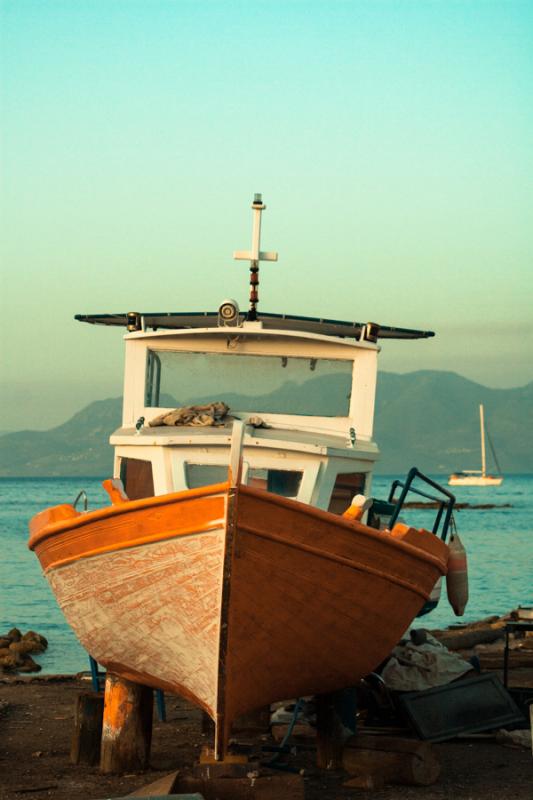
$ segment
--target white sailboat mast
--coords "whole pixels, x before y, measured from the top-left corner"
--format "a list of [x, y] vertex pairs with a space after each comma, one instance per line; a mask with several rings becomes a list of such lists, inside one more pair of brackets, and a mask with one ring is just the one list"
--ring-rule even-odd
[[485, 441], [484, 418], [484, 408], [482, 404], [480, 404], [480, 423], [481, 445], [481, 462], [482, 460], [481, 469], [482, 477], [486, 477], [486, 464]]

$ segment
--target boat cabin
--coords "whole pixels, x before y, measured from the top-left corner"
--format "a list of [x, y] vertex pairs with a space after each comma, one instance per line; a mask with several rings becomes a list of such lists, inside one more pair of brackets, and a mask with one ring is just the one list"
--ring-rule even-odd
[[[115, 449], [115, 477], [121, 477], [130, 498], [157, 495], [224, 481], [227, 477], [233, 417], [242, 420], [246, 425], [243, 454], [243, 482], [326, 509], [344, 511], [354, 494], [368, 492], [378, 450], [372, 438], [378, 346], [368, 341], [354, 342], [319, 334], [264, 329], [260, 320], [231, 328], [226, 327], [131, 333], [126, 336], [126, 362], [122, 427], [110, 437]], [[178, 407], [223, 402], [230, 408], [221, 426], [149, 427], [155, 418]]]

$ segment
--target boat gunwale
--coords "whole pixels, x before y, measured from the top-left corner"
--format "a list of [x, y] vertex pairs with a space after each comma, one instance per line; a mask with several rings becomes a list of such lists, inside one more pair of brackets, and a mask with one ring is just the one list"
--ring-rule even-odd
[[172, 504], [208, 496], [227, 494], [230, 487], [229, 480], [222, 483], [160, 495], [112, 504], [90, 512], [77, 512], [78, 515], [39, 527], [35, 521], [39, 517], [39, 513], [30, 520], [29, 526], [31, 535], [28, 544], [29, 549], [33, 550], [45, 540], [58, 534], [91, 524], [107, 518], [118, 516], [149, 508]]
[[[241, 484], [238, 488], [238, 493], [247, 494], [251, 496], [264, 497], [264, 494], [269, 494], [269, 499], [272, 503], [295, 510], [299, 510], [314, 518], [330, 523], [334, 522], [348, 532], [360, 534], [370, 539], [382, 542], [389, 548], [405, 550], [420, 559], [431, 563], [439, 568], [443, 575], [447, 573], [447, 559], [442, 558], [412, 544], [378, 529], [373, 528], [357, 521], [351, 521], [339, 515], [335, 515], [330, 512], [278, 495], [267, 493], [263, 490], [254, 488]], [[446, 544], [438, 537], [427, 530], [427, 536], [433, 536], [447, 548]], [[249, 531], [255, 535], [255, 530]]]
[[161, 543], [171, 539], [187, 537], [198, 535], [207, 534], [220, 529], [224, 524], [223, 518], [214, 520], [207, 524], [201, 526], [197, 525], [182, 529], [178, 532], [173, 531], [163, 534], [158, 534], [150, 538], [144, 537], [138, 540], [129, 540], [125, 542], [116, 542], [106, 545], [99, 545], [97, 548], [87, 549], [80, 553], [74, 555], [70, 555], [60, 559], [58, 558], [44, 565], [41, 559], [41, 564], [44, 572], [87, 559], [139, 547], [148, 546]]
[[[159, 507], [215, 495], [227, 495], [230, 489], [230, 482], [225, 482], [168, 494], [128, 501], [86, 513], [78, 512], [78, 515], [52, 523], [46, 524], [35, 530], [34, 518], [30, 522], [31, 535], [28, 545], [29, 549], [34, 550], [48, 539], [100, 521], [142, 510]], [[340, 516], [304, 503], [259, 489], [240, 484], [237, 488], [237, 495], [242, 494], [265, 501], [282, 508], [286, 508], [327, 524], [332, 524], [351, 534], [355, 533], [380, 542], [389, 548], [409, 553], [416, 558], [437, 567], [442, 574], [446, 574], [446, 559], [415, 545], [358, 522], [351, 521]], [[111, 551], [115, 548], [111, 546], [86, 555], [88, 556]], [[80, 555], [68, 561], [76, 560], [87, 556]], [[436, 536], [428, 531], [427, 536]], [[190, 534], [195, 534], [195, 530], [191, 529]]]

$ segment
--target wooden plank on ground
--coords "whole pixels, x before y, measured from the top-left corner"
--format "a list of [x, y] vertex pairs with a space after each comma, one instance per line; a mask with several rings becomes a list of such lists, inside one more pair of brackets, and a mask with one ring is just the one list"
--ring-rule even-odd
[[362, 782], [349, 783], [348, 785], [361, 788], [377, 788], [388, 783], [406, 785], [430, 785], [435, 783], [440, 773], [440, 765], [430, 744], [425, 742], [397, 737], [357, 735], [348, 740], [344, 749], [342, 763], [343, 768]]
[[239, 778], [214, 778], [209, 780], [190, 776], [185, 776], [177, 782], [174, 792], [178, 793], [183, 792], [198, 792], [207, 800], [304, 800], [304, 778], [300, 775], [281, 773], [261, 774], [251, 773], [249, 777]]

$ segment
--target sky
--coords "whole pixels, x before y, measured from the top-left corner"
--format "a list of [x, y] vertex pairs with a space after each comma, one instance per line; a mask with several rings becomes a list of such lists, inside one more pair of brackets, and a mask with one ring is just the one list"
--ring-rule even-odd
[[383, 342], [379, 368], [389, 371], [451, 370], [488, 387], [518, 387], [533, 380], [533, 2], [477, 0], [264, 1], [141, 0], [0, 0], [1, 160], [0, 209], [0, 430], [44, 429], [61, 423], [91, 401], [122, 394], [123, 343], [120, 329], [103, 329], [73, 321], [76, 313], [213, 310], [228, 296], [247, 308], [248, 264], [231, 260], [233, 251], [250, 247], [253, 193], [261, 191], [268, 208], [263, 215], [262, 249], [279, 251], [279, 261], [261, 266], [260, 310], [436, 330], [436, 338], [417, 342]]

